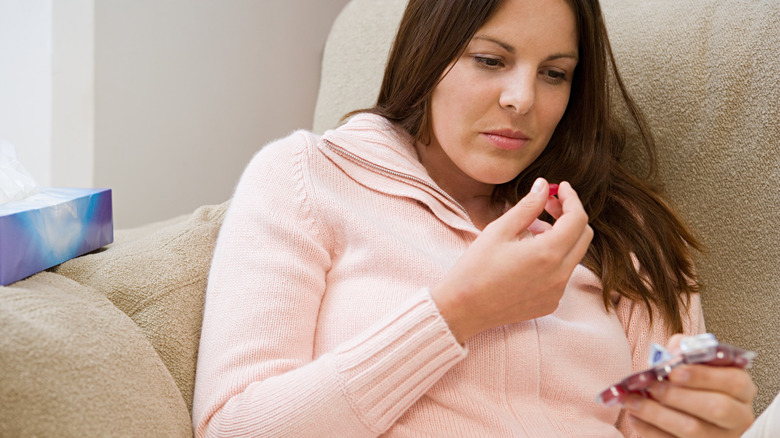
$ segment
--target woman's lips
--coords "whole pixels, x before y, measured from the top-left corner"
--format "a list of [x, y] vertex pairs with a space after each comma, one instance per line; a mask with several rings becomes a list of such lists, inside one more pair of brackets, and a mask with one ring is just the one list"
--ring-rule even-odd
[[524, 134], [522, 132], [509, 130], [497, 131], [483, 132], [487, 139], [494, 145], [502, 149], [509, 150], [518, 150], [524, 147], [528, 143], [530, 139]]

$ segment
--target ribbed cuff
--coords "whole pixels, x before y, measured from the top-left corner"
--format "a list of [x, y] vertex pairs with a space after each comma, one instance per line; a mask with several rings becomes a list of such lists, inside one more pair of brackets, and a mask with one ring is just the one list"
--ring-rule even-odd
[[428, 289], [423, 289], [402, 305], [395, 314], [379, 321], [336, 351], [335, 367], [344, 385], [345, 392], [357, 415], [364, 419], [367, 427], [379, 433], [384, 432], [415, 402], [449, 370], [467, 355], [467, 350], [457, 342], [431, 297]]

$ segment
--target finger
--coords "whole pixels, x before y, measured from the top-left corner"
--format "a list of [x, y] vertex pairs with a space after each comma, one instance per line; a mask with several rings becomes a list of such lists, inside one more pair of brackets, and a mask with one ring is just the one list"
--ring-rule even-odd
[[575, 266], [581, 262], [587, 252], [593, 237], [593, 231], [591, 227], [586, 225], [586, 226], [577, 242], [574, 246], [564, 258], [564, 262], [569, 268], [573, 270]]
[[685, 388], [666, 382], [651, 385], [650, 392], [654, 399], [665, 406], [690, 415], [726, 430], [745, 428], [753, 421], [752, 405], [738, 400], [726, 394], [720, 392]]
[[577, 194], [568, 182], [562, 182], [559, 187], [558, 197], [558, 201], [560, 204], [560, 212], [556, 212], [558, 221], [567, 215], [572, 215], [587, 223], [587, 215], [584, 210], [584, 208]]
[[668, 434], [678, 437], [701, 437], [714, 438], [727, 435], [725, 430], [712, 424], [687, 414], [665, 406], [658, 402], [652, 399], [637, 396], [633, 396], [627, 400], [626, 407], [630, 415]]
[[564, 181], [559, 184], [558, 194], [558, 198], [562, 204], [562, 212], [564, 213], [573, 208], [578, 207], [576, 206], [583, 207], [579, 198], [576, 192], [572, 187], [570, 183]]
[[577, 215], [572, 224], [575, 228], [584, 224], [579, 237], [574, 245], [564, 259], [564, 262], [572, 269], [581, 262], [589, 247], [593, 237], [593, 230], [588, 224], [588, 217], [584, 210], [577, 194], [568, 182], [562, 182], [559, 186], [559, 196], [561, 200], [551, 198], [547, 205], [553, 204], [557, 200], [557, 208], [561, 209], [556, 220], [556, 225], [564, 213], [564, 202], [566, 206], [567, 219], [571, 219], [571, 215]]
[[555, 219], [557, 219], [563, 214], [562, 205], [561, 201], [557, 198], [553, 197], [549, 197], [545, 206], [545, 210]]
[[528, 231], [530, 231], [533, 235], [537, 235], [551, 229], [552, 225], [544, 221], [537, 219], [535, 219], [533, 223], [528, 227]]
[[743, 369], [735, 367], [719, 367], [703, 365], [686, 365], [675, 368], [669, 375], [669, 380], [677, 385], [688, 388], [693, 389], [716, 391], [723, 393], [745, 403], [751, 403], [756, 393], [757, 389], [749, 374]]
[[489, 224], [485, 231], [495, 232], [506, 238], [514, 238], [527, 229], [538, 217], [543, 211], [548, 199], [548, 184], [546, 180], [542, 178], [538, 178], [535, 182], [530, 192], [515, 205], [500, 217]]
[[588, 224], [588, 218], [580, 201], [576, 193], [567, 182], [562, 182], [559, 187], [558, 196], [562, 203], [562, 213], [553, 225], [551, 229], [558, 232], [552, 233], [546, 233], [540, 236], [550, 240], [546, 243], [552, 247], [556, 247], [560, 246], [568, 248], [574, 247], [581, 237]]
[[662, 430], [636, 417], [629, 415], [628, 420], [631, 427], [634, 431], [638, 433], [641, 437], [646, 438], [674, 438], [674, 436], [669, 434]]

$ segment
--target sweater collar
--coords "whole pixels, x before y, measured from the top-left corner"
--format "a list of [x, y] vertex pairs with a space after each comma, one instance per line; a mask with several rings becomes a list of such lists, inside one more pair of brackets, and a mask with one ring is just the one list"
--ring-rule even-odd
[[337, 129], [328, 131], [323, 135], [323, 139], [375, 165], [399, 172], [407, 173], [430, 180], [426, 170], [419, 160], [413, 138], [401, 128], [385, 118], [377, 115], [366, 113], [362, 113], [354, 116]]
[[361, 184], [387, 194], [412, 198], [427, 205], [435, 215], [449, 226], [466, 231], [478, 233], [478, 229], [474, 226], [463, 207], [435, 183], [419, 160], [413, 138], [401, 128], [385, 118], [374, 114], [362, 113], [352, 117], [343, 125], [336, 129], [325, 132], [319, 146], [322, 152], [338, 166]]

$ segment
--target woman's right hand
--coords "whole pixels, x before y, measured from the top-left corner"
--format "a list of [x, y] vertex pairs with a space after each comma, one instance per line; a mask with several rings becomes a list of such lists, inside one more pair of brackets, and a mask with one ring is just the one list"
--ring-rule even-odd
[[[539, 178], [530, 193], [508, 211], [488, 225], [440, 283], [431, 289], [431, 295], [456, 338], [461, 343], [480, 332], [502, 325], [528, 320], [550, 314], [556, 309], [574, 269], [584, 256], [594, 233], [588, 224], [588, 218], [576, 193], [567, 182], [560, 183], [557, 199], [548, 196], [549, 186], [546, 180]], [[536, 219], [546, 209], [556, 220], [552, 226]]]

